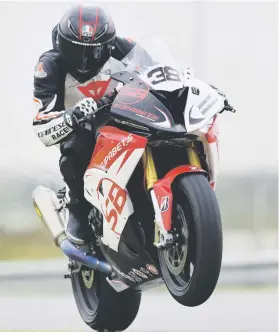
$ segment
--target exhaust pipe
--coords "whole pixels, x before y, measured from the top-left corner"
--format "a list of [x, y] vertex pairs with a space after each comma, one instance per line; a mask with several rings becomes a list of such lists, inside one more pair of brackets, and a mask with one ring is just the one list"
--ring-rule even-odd
[[73, 260], [81, 263], [93, 269], [104, 273], [110, 276], [112, 273], [112, 267], [106, 261], [101, 261], [94, 257], [89, 255], [85, 252], [73, 244], [67, 237], [65, 233], [65, 219], [63, 213], [59, 209], [61, 208], [61, 204], [58, 199], [55, 193], [51, 190], [47, 188], [42, 186], [38, 186], [32, 193], [33, 205], [37, 214], [48, 230], [49, 230], [53, 237], [55, 245], [59, 247], [63, 252], [66, 256]]
[[112, 267], [107, 263], [103, 261], [101, 261], [94, 257], [89, 255], [85, 252], [75, 246], [70, 240], [66, 239], [65, 239], [61, 241], [60, 246], [61, 249], [64, 253], [67, 256], [71, 259], [75, 261], [77, 261], [93, 269], [104, 273], [110, 276], [111, 276], [112, 272]]

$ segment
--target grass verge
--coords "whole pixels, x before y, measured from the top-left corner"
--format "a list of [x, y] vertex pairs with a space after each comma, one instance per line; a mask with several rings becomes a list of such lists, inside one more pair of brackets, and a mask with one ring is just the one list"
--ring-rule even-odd
[[0, 260], [36, 260], [52, 258], [60, 258], [64, 257], [61, 251], [54, 243], [50, 234], [47, 230], [42, 229], [33, 233], [23, 234], [25, 233], [10, 234], [8, 235], [4, 233], [0, 233]]

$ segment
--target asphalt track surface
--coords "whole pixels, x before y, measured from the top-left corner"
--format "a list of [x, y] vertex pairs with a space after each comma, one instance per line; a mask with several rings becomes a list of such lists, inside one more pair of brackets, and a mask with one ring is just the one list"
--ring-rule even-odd
[[[278, 332], [278, 312], [277, 289], [261, 290], [226, 289], [218, 288], [212, 297], [204, 304], [195, 308], [182, 307], [165, 291], [149, 291], [144, 293], [139, 313], [136, 319], [127, 332], [200, 332]], [[52, 331], [83, 332], [92, 330], [85, 325], [79, 315], [72, 294], [69, 280], [26, 280], [22, 281], [0, 280], [0, 331], [22, 331], [27, 332]]]

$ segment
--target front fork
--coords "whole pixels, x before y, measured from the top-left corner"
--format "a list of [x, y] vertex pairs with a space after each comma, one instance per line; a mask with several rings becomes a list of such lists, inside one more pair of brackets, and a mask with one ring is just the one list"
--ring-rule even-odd
[[[142, 158], [144, 169], [145, 178], [147, 191], [149, 191], [152, 201], [155, 212], [155, 226], [154, 245], [158, 248], [162, 249], [173, 244], [174, 240], [173, 234], [169, 231], [166, 230], [162, 219], [162, 207], [160, 207], [156, 196], [153, 188], [154, 184], [158, 181], [158, 177], [154, 160], [152, 155], [152, 151], [151, 146], [147, 145]], [[190, 164], [199, 168], [201, 168], [200, 160], [198, 155], [195, 149], [194, 143], [191, 143], [187, 148], [188, 159]]]

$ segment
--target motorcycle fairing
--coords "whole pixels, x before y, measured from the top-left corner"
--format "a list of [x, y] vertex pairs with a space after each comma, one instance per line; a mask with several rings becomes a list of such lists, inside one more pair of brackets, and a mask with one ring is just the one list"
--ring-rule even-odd
[[[104, 255], [107, 261], [113, 268], [115, 272], [112, 283], [121, 284], [123, 288], [137, 285], [157, 279], [160, 275], [158, 270], [158, 266], [149, 255], [145, 249], [144, 240], [140, 235], [144, 233], [137, 224], [138, 220], [134, 220], [133, 215], [134, 210], [132, 202], [126, 187], [129, 180], [144, 151], [147, 142], [146, 138], [123, 131], [114, 127], [106, 126], [99, 130], [99, 134], [92, 157], [84, 177], [84, 194], [87, 200], [103, 213], [103, 232], [100, 244]], [[154, 266], [159, 274], [148, 273], [146, 266]]]
[[84, 195], [86, 199], [102, 213], [104, 218], [102, 242], [117, 252], [120, 237], [130, 215], [134, 212], [133, 205], [126, 187], [129, 180], [145, 149], [147, 139], [143, 137], [123, 131], [114, 127], [106, 126], [99, 130], [99, 134], [92, 157], [84, 176]]
[[206, 175], [206, 171], [202, 169], [195, 166], [189, 165], [183, 165], [185, 166], [180, 166], [173, 169], [169, 172], [161, 179], [156, 182], [153, 186], [153, 188], [158, 205], [160, 211], [156, 211], [156, 218], [160, 218], [164, 227], [166, 231], [171, 231], [172, 213], [173, 195], [171, 186], [176, 177], [184, 173], [203, 173]]
[[149, 86], [139, 78], [138, 78], [128, 83], [120, 90], [112, 104], [110, 111], [112, 117], [120, 118], [140, 124], [153, 130], [174, 131], [175, 127], [175, 124], [172, 116], [168, 109], [152, 94]]
[[[148, 282], [150, 282], [161, 277], [158, 262], [155, 262], [146, 250], [144, 242], [144, 235], [143, 230], [141, 231], [141, 227], [137, 225], [137, 220], [130, 216], [121, 235], [118, 247], [118, 251], [113, 250], [104, 244], [101, 244], [102, 252], [106, 260], [112, 267], [116, 275], [112, 277], [113, 281], [124, 283], [126, 286], [131, 287], [139, 286]], [[148, 265], [153, 267], [152, 273], [148, 270]], [[154, 271], [158, 271], [155, 274]]]
[[196, 78], [192, 78], [187, 81], [188, 91], [187, 101], [184, 113], [185, 126], [188, 134], [198, 130], [202, 128], [212, 120], [216, 114], [217, 114], [223, 109], [224, 105], [224, 97], [219, 94], [218, 91], [207, 84], [201, 81]]

